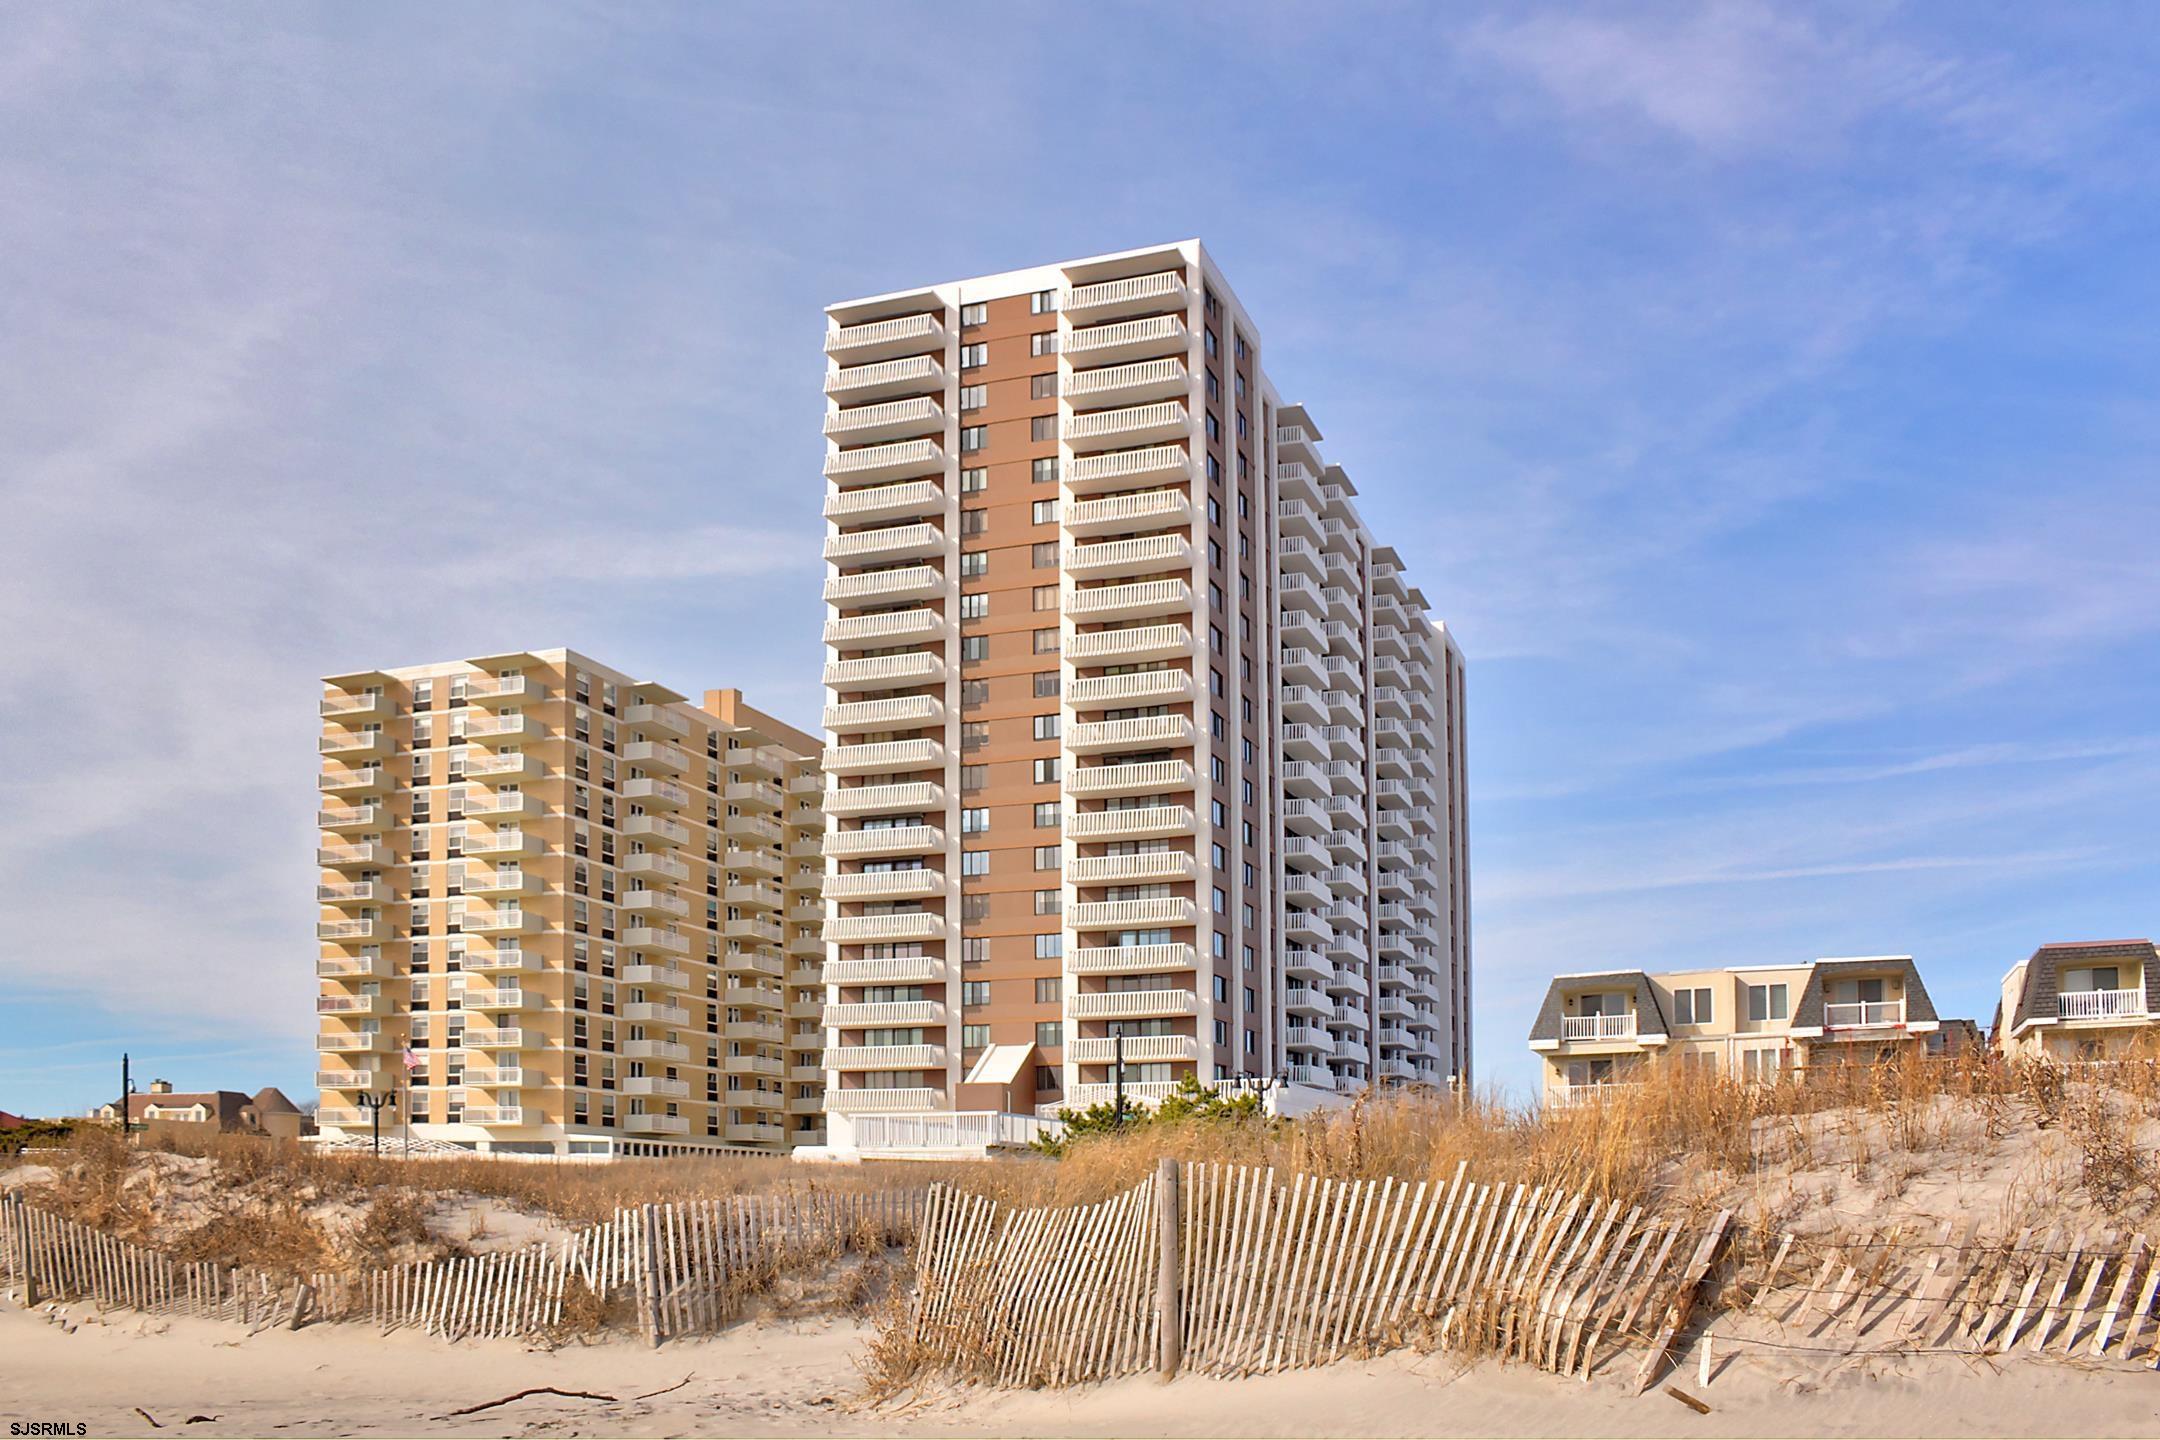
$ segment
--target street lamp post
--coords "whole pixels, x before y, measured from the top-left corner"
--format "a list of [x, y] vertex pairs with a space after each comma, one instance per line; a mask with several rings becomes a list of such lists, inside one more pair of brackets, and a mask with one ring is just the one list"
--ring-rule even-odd
[[380, 1156], [381, 1111], [386, 1107], [397, 1109], [397, 1092], [394, 1088], [377, 1093], [359, 1092], [357, 1097], [360, 1104], [371, 1111], [372, 1129], [372, 1150], [374, 1155]]
[[1114, 1055], [1114, 1113], [1116, 1127], [1122, 1131], [1125, 1115], [1125, 1066], [1123, 1050], [1123, 1035], [1121, 1027], [1113, 1039]]

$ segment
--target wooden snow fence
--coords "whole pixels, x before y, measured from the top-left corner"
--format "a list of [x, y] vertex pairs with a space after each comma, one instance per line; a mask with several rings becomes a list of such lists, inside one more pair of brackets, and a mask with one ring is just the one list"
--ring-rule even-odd
[[2160, 1324], [2153, 1323], [2160, 1294], [2160, 1255], [2146, 1236], [2109, 1230], [2031, 1229], [1993, 1240], [1976, 1239], [1970, 1222], [1944, 1222], [1932, 1238], [1918, 1239], [1880, 1231], [1866, 1237], [1795, 1246], [1795, 1236], [1784, 1235], [1745, 1304], [1753, 1317], [1782, 1335], [1765, 1343], [1799, 1345], [1854, 1354], [1926, 1351], [2136, 1360], [2160, 1369]]
[[916, 1249], [915, 1340], [955, 1374], [1003, 1386], [1059, 1386], [1184, 1365], [1218, 1377], [1306, 1367], [1397, 1346], [1421, 1332], [1450, 1347], [1496, 1353], [1585, 1378], [1615, 1350], [1632, 1345], [1644, 1351], [1636, 1383], [1647, 1385], [1688, 1316], [1730, 1221], [1725, 1212], [1703, 1221], [1659, 1218], [1558, 1190], [1472, 1183], [1461, 1166], [1447, 1184], [1331, 1180], [1248, 1167], [1168, 1162], [1138, 1188], [1098, 1204], [1064, 1209], [1016, 1209], [942, 1186], [933, 1187]]
[[264, 1272], [177, 1261], [152, 1247], [131, 1244], [10, 1197], [0, 1205], [0, 1272], [22, 1302], [90, 1300], [100, 1306], [240, 1321], [256, 1327], [307, 1320], [369, 1322], [384, 1330], [408, 1328], [447, 1339], [541, 1337], [560, 1324], [571, 1285], [583, 1286], [609, 1308], [634, 1309], [639, 1330], [650, 1341], [715, 1331], [739, 1316], [743, 1301], [781, 1272], [912, 1240], [925, 1197], [920, 1189], [858, 1192], [809, 1191], [720, 1198], [618, 1210], [612, 1220], [583, 1228], [553, 1244], [295, 1279], [275, 1279]]

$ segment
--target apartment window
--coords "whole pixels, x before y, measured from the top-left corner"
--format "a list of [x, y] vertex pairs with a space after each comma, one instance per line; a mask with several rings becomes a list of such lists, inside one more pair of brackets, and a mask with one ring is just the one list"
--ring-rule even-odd
[[1035, 524], [1056, 524], [1059, 517], [1059, 502], [1055, 499], [1042, 499], [1033, 502], [1031, 508], [1031, 521]]
[[962, 834], [976, 834], [988, 832], [990, 826], [990, 811], [986, 808], [963, 808], [961, 814]]
[[1055, 568], [1059, 565], [1059, 544], [1054, 541], [1037, 542], [1032, 546], [1031, 555], [1032, 569]]
[[960, 559], [960, 574], [962, 578], [980, 578], [986, 575], [989, 555], [987, 551], [962, 552]]
[[987, 615], [989, 606], [989, 595], [985, 592], [963, 594], [960, 598], [960, 619], [964, 621], [984, 619]]
[[1034, 783], [1040, 784], [1057, 783], [1061, 777], [1061, 761], [1056, 757], [1044, 757], [1032, 761]]
[[977, 302], [963, 305], [960, 310], [960, 322], [963, 327], [970, 327], [982, 325], [987, 322], [987, 303]]
[[1062, 913], [1062, 890], [1047, 889], [1034, 891], [1034, 913], [1038, 915], [1056, 915]]
[[1057, 1021], [1037, 1022], [1035, 1029], [1035, 1042], [1040, 1048], [1054, 1048], [1062, 1046], [1062, 1023]]
[[1245, 361], [1249, 352], [1247, 343], [1242, 334], [1234, 331], [1234, 357], [1239, 362]]
[[976, 384], [962, 387], [960, 391], [960, 411], [964, 413], [985, 408], [987, 403], [987, 385]]
[[960, 350], [960, 362], [962, 370], [984, 366], [987, 362], [987, 344], [980, 342], [963, 345]]
[[1060, 587], [1055, 585], [1034, 586], [1032, 593], [1032, 611], [1039, 612], [1055, 611], [1059, 606]]
[[964, 937], [962, 943], [962, 959], [964, 965], [979, 965], [987, 962], [989, 958], [989, 943], [986, 937]]
[[1222, 887], [1212, 887], [1213, 913], [1222, 914], [1227, 913], [1227, 895]]
[[1031, 336], [1031, 354], [1035, 356], [1050, 356], [1058, 353], [1058, 331], [1035, 332]]
[[1212, 358], [1217, 357], [1219, 353], [1219, 340], [1213, 328], [1206, 328], [1204, 332], [1204, 351], [1206, 356]]
[[[1062, 849], [1060, 845], [1035, 846], [1034, 853], [1034, 869], [1038, 871], [1055, 871], [1061, 869]], [[1056, 808], [1053, 801], [1052, 809]]]
[[1036, 458], [1031, 464], [1031, 480], [1035, 484], [1054, 483], [1059, 479], [1059, 461], [1056, 456]]
[[960, 533], [964, 536], [975, 536], [983, 534], [987, 527], [987, 509], [981, 508], [962, 509], [960, 516]]
[[1040, 741], [1060, 738], [1060, 718], [1058, 714], [1035, 715], [1032, 720], [1033, 740]]
[[1060, 646], [1059, 641], [1060, 631], [1056, 628], [1043, 628], [1034, 630], [1032, 640], [1033, 654], [1059, 654]]
[[979, 924], [988, 920], [989, 906], [989, 896], [984, 893], [977, 892], [962, 894], [961, 918], [964, 924]]
[[987, 427], [981, 425], [962, 427], [960, 434], [960, 448], [962, 453], [975, 453], [985, 449], [987, 441]]
[[982, 1049], [990, 1044], [990, 1027], [986, 1024], [965, 1024], [962, 1028], [962, 1041], [964, 1049]]
[[1054, 289], [1035, 292], [1031, 297], [1031, 314], [1056, 314], [1060, 309], [1059, 292]]
[[1059, 395], [1059, 378], [1057, 372], [1049, 372], [1030, 376], [1030, 398], [1035, 400], [1054, 399]]
[[987, 485], [987, 469], [983, 467], [968, 467], [961, 470], [960, 493], [978, 493], [984, 491]]
[[987, 766], [980, 764], [969, 764], [960, 766], [960, 784], [963, 793], [974, 793], [979, 792], [986, 787]]
[[1034, 984], [1034, 996], [1037, 1004], [1061, 1004], [1062, 980], [1060, 976], [1036, 977]]
[[1033, 808], [1033, 825], [1038, 828], [1058, 828], [1061, 824], [1061, 810], [1058, 802], [1037, 802]]
[[988, 723], [981, 721], [965, 721], [962, 726], [962, 751], [974, 751], [987, 745], [989, 737]]
[[1031, 441], [1048, 442], [1057, 440], [1057, 417], [1052, 415], [1031, 416], [1030, 423]]
[[964, 1007], [982, 1007], [991, 1004], [990, 981], [964, 981], [962, 987], [962, 1002]]
[[1789, 1017], [1787, 984], [1770, 984], [1766, 985], [1748, 985], [1747, 990], [1749, 1019], [1756, 1022], [1785, 1020]]
[[1712, 1023], [1712, 990], [1707, 987], [1681, 989], [1674, 992], [1675, 1023], [1685, 1025], [1706, 1025]]
[[1038, 1093], [1057, 1093], [1062, 1091], [1062, 1079], [1060, 1070], [1054, 1066], [1036, 1066], [1035, 1070], [1036, 1080], [1036, 1089]]
[[1035, 698], [1054, 698], [1061, 694], [1061, 673], [1056, 671], [1035, 672], [1033, 679], [1033, 694]]
[[990, 867], [990, 853], [986, 851], [964, 851], [962, 858], [962, 876], [975, 877], [988, 875]]
[[964, 679], [961, 684], [961, 704], [964, 709], [978, 708], [989, 700], [989, 683], [987, 679]]
[[[1219, 1018], [1213, 1024], [1214, 1043], [1218, 1046], [1227, 1046], [1229, 1042], [1229, 1035], [1227, 1023]], [[1217, 1068], [1220, 1074], [1220, 1067]]]
[[1205, 395], [1208, 401], [1212, 402], [1220, 399], [1220, 386], [1219, 379], [1215, 371], [1211, 369], [1204, 372], [1205, 376]]
[[976, 663], [988, 658], [989, 638], [985, 635], [968, 635], [961, 638], [961, 658], [964, 663]]

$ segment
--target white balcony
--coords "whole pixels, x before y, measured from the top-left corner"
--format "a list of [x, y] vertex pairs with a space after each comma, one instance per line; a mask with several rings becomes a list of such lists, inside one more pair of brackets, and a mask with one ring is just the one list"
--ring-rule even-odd
[[379, 694], [349, 694], [332, 691], [322, 695], [318, 712], [322, 717], [346, 720], [387, 718], [394, 710], [386, 696]]
[[378, 994], [370, 995], [322, 995], [317, 997], [317, 1012], [322, 1015], [365, 1016], [381, 1016], [389, 1013], [391, 1008], [390, 997]]
[[1071, 995], [1068, 1000], [1070, 1012], [1075, 1019], [1123, 1019], [1188, 1016], [1198, 1013], [1198, 996], [1194, 991], [1180, 988], [1111, 992], [1082, 992]]
[[1901, 1000], [1888, 1002], [1866, 1002], [1825, 1004], [1823, 1008], [1825, 1029], [1902, 1027], [1906, 1017], [1905, 1003]]
[[934, 524], [918, 522], [834, 533], [828, 536], [823, 547], [824, 559], [839, 565], [860, 565], [926, 558], [941, 554], [945, 548], [943, 532]]
[[836, 733], [855, 733], [864, 731], [942, 727], [945, 713], [943, 701], [934, 695], [910, 695], [827, 706], [823, 714], [823, 727]]
[[1631, 1040], [1637, 1036], [1636, 1017], [1632, 1014], [1611, 1015], [1562, 1016], [1562, 1040], [1567, 1041]]
[[1134, 946], [1082, 947], [1073, 952], [1069, 967], [1077, 974], [1127, 974], [1160, 973], [1195, 969], [1198, 953], [1193, 945], [1172, 943]]
[[641, 1023], [680, 1027], [688, 1025], [690, 1017], [688, 1010], [670, 1001], [631, 1001], [622, 1006], [623, 1019], [631, 1023]]
[[944, 746], [937, 739], [915, 739], [829, 747], [824, 751], [823, 770], [828, 775], [844, 775], [878, 773], [899, 773], [927, 769], [942, 769], [945, 762]]
[[839, 986], [941, 982], [945, 976], [945, 962], [936, 956], [899, 957], [828, 961], [820, 970], [822, 983]]
[[318, 976], [325, 979], [354, 980], [390, 977], [394, 972], [394, 967], [388, 957], [378, 954], [358, 956], [328, 956], [319, 958], [316, 967]]
[[640, 703], [630, 706], [624, 713], [625, 724], [641, 731], [649, 730], [670, 734], [678, 738], [687, 738], [691, 723], [668, 705]]
[[392, 1036], [379, 1032], [359, 1033], [326, 1033], [317, 1035], [316, 1046], [319, 1051], [338, 1053], [365, 1053], [386, 1052], [393, 1048]]
[[362, 831], [378, 829], [393, 821], [387, 808], [377, 805], [348, 806], [318, 810], [318, 826], [323, 829], [338, 832]]
[[678, 932], [643, 924], [627, 926], [621, 932], [621, 944], [627, 949], [653, 949], [686, 956], [690, 950], [689, 938]]
[[628, 856], [621, 867], [629, 874], [661, 878], [678, 883], [687, 883], [692, 875], [689, 867], [671, 855], [649, 852]]
[[388, 788], [388, 777], [380, 767], [369, 766], [355, 769], [340, 770], [321, 774], [318, 781], [320, 790], [326, 793], [355, 795], [380, 792]]
[[863, 944], [917, 942], [943, 939], [947, 921], [937, 912], [903, 912], [892, 914], [832, 917], [825, 922], [823, 938], [828, 942], [842, 944]]
[[831, 619], [824, 625], [823, 638], [827, 644], [844, 649], [881, 648], [902, 643], [922, 641], [938, 635], [947, 628], [947, 622], [941, 612], [931, 608], [913, 608]]
[[546, 727], [535, 717], [519, 712], [494, 716], [475, 716], [468, 721], [465, 733], [469, 742], [490, 747], [526, 741], [539, 741], [547, 738]]
[[484, 818], [496, 823], [511, 818], [530, 818], [539, 816], [543, 809], [538, 797], [515, 791], [504, 793], [470, 792], [465, 797], [462, 809], [464, 818]]
[[1076, 840], [1116, 840], [1192, 834], [1195, 828], [1195, 812], [1187, 806], [1152, 806], [1071, 813], [1066, 818], [1066, 833]]
[[[1199, 1042], [1194, 1036], [1170, 1035], [1129, 1036], [1123, 1037], [1123, 1059], [1126, 1064], [1195, 1061], [1202, 1057]], [[1117, 1059], [1117, 1038], [1091, 1038], [1070, 1039], [1065, 1046], [1067, 1059], [1084, 1064], [1114, 1064]]]
[[492, 987], [473, 986], [468, 984], [463, 993], [462, 1004], [467, 1011], [515, 1011], [543, 1008], [539, 995], [526, 991], [518, 984], [499, 985]]
[[634, 890], [622, 895], [620, 904], [623, 911], [638, 915], [660, 915], [680, 919], [689, 913], [689, 903], [682, 897], [667, 891], [650, 889]]
[[636, 1112], [623, 1115], [621, 1123], [624, 1129], [631, 1134], [650, 1135], [682, 1135], [688, 1133], [689, 1121], [687, 1117], [656, 1112]]
[[1191, 569], [1193, 547], [1190, 536], [1183, 534], [1160, 535], [1069, 546], [1064, 550], [1064, 565], [1075, 580]]
[[896, 784], [846, 787], [835, 787], [827, 791], [824, 808], [829, 816], [847, 817], [888, 813], [920, 813], [941, 810], [943, 806], [943, 791], [941, 786], [931, 782], [908, 782]]
[[1191, 764], [1183, 759], [1132, 764], [1076, 767], [1066, 773], [1067, 793], [1077, 796], [1133, 795], [1194, 789], [1194, 772]]
[[945, 1007], [941, 1001], [925, 999], [916, 1001], [850, 1002], [829, 1004], [823, 1007], [823, 1023], [827, 1028], [850, 1029], [930, 1026], [945, 1024]]
[[1066, 699], [1074, 709], [1111, 708], [1192, 700], [1197, 685], [1192, 673], [1184, 670], [1163, 669], [1118, 675], [1076, 678], [1066, 685]]
[[374, 918], [321, 921], [316, 927], [318, 940], [343, 942], [374, 939], [387, 934], [387, 925]]
[[542, 969], [542, 958], [539, 953], [525, 951], [520, 948], [498, 948], [492, 951], [468, 952], [463, 961], [463, 969], [467, 972], [481, 974], [518, 974], [536, 973]]
[[1190, 655], [1194, 652], [1194, 638], [1190, 628], [1181, 624], [1125, 627], [1072, 634], [1064, 638], [1063, 647], [1065, 658], [1077, 665], [1140, 663]]
[[849, 402], [860, 402], [907, 394], [943, 392], [946, 373], [940, 359], [926, 354], [898, 359], [845, 367], [829, 372], [824, 383], [824, 391], [830, 397]]
[[[1176, 1081], [1127, 1082], [1122, 1090], [1127, 1105], [1155, 1105], [1176, 1092], [1182, 1082]], [[1067, 1108], [1084, 1109], [1099, 1103], [1112, 1103], [1118, 1089], [1113, 1083], [1089, 1083], [1072, 1086], [1064, 1103]]]
[[1183, 310], [1190, 305], [1190, 291], [1181, 273], [1173, 270], [1073, 287], [1065, 301], [1064, 310], [1069, 317], [1085, 316], [1090, 322], [1131, 315]]
[[1192, 854], [1177, 850], [1161, 850], [1136, 854], [1074, 857], [1066, 866], [1067, 878], [1075, 884], [1115, 884], [1190, 879], [1197, 865]]
[[828, 331], [824, 347], [827, 355], [849, 362], [864, 362], [902, 355], [923, 355], [943, 350], [947, 334], [942, 319], [934, 314], [924, 313], [835, 328]]
[[943, 448], [930, 439], [913, 439], [878, 445], [828, 452], [823, 468], [824, 477], [835, 482], [864, 483], [875, 481], [908, 479], [943, 472], [945, 461]]
[[942, 894], [946, 884], [943, 872], [929, 869], [870, 871], [829, 875], [824, 882], [823, 893], [828, 900], [878, 900], [917, 899]]
[[1196, 922], [1196, 906], [1190, 898], [1176, 896], [1076, 903], [1068, 907], [1067, 922], [1076, 931], [1109, 930], [1142, 927], [1173, 926], [1191, 926]]
[[922, 855], [943, 852], [945, 836], [939, 827], [928, 825], [909, 825], [882, 828], [827, 832], [825, 854], [831, 858]]
[[823, 585], [823, 597], [828, 603], [845, 607], [879, 605], [932, 598], [941, 595], [945, 588], [944, 578], [934, 566], [914, 565], [829, 577]]
[[1092, 366], [1185, 352], [1189, 345], [1189, 332], [1182, 316], [1158, 316], [1076, 329], [1065, 337], [1062, 351], [1075, 366]]
[[929, 1087], [883, 1088], [849, 1088], [836, 1086], [826, 1090], [823, 1108], [829, 1113], [847, 1114], [906, 1113], [929, 1111], [940, 1108], [944, 1102], [944, 1091]]
[[[2144, 991], [2132, 989], [2112, 989], [2057, 993], [2057, 1018], [2065, 1020], [2091, 1020], [2142, 1019], [2146, 1016]], [[1829, 1011], [1837, 1007], [1825, 1006], [1827, 1025]]]
[[1065, 510], [1062, 521], [1067, 531], [1078, 536], [1188, 528], [1193, 522], [1194, 510], [1188, 493], [1182, 489], [1133, 491], [1074, 503]]
[[844, 524], [911, 518], [942, 513], [944, 502], [943, 490], [929, 480], [916, 480], [832, 492], [825, 500], [823, 512], [827, 519]]
[[462, 921], [462, 929], [465, 933], [489, 935], [518, 934], [534, 932], [544, 929], [544, 920], [537, 914], [526, 912], [516, 906], [497, 906], [489, 909], [468, 909]]
[[1195, 734], [1193, 722], [1186, 716], [1167, 715], [1073, 725], [1068, 732], [1067, 745], [1077, 754], [1143, 747], [1185, 748], [1194, 744]]
[[349, 762], [358, 759], [383, 757], [392, 753], [394, 747], [386, 734], [379, 730], [357, 732], [330, 732], [319, 737], [319, 752], [326, 756]]
[[1123, 491], [1146, 485], [1158, 485], [1192, 480], [1195, 465], [1189, 452], [1179, 445], [1164, 445], [1073, 458], [1064, 468], [1065, 487], [1076, 495]]
[[830, 662], [824, 667], [823, 681], [828, 688], [850, 693], [936, 684], [943, 680], [946, 668], [944, 658], [932, 649], [907, 653]]
[[656, 1076], [628, 1076], [620, 1082], [621, 1093], [627, 1096], [650, 1097], [681, 1100], [688, 1097], [689, 1087], [685, 1080]]
[[844, 444], [853, 444], [918, 436], [943, 431], [945, 415], [942, 405], [933, 398], [922, 396], [880, 402], [828, 412], [822, 430], [827, 437]]
[[546, 770], [537, 757], [516, 750], [494, 754], [470, 753], [465, 758], [463, 776], [469, 780], [483, 780], [492, 784], [510, 780], [540, 779]]
[[623, 821], [622, 830], [626, 836], [637, 838], [646, 843], [678, 848], [688, 845], [691, 836], [688, 828], [679, 822], [660, 815], [646, 814], [629, 816]]
[[[462, 697], [472, 704], [487, 707], [504, 707], [520, 705], [546, 699], [545, 691], [535, 679], [521, 674], [506, 675], [485, 675], [466, 677], [463, 683]], [[460, 693], [454, 683], [453, 698]]]
[[663, 741], [637, 740], [622, 746], [622, 760], [627, 764], [679, 775], [688, 771], [691, 762], [688, 753], [676, 746]]
[[316, 1071], [315, 1082], [320, 1090], [363, 1091], [374, 1089], [379, 1073], [368, 1069], [349, 1070]]
[[340, 906], [383, 904], [394, 898], [385, 882], [373, 880], [317, 885], [317, 904]]
[[628, 1059], [682, 1062], [687, 1061], [689, 1054], [688, 1047], [682, 1043], [649, 1039], [630, 1039], [623, 1044], [623, 1055]]
[[1085, 401], [1095, 403], [1115, 402], [1132, 403], [1185, 395], [1190, 381], [1183, 357], [1169, 357], [1072, 372], [1064, 389], [1064, 395], [1075, 404]]
[[1061, 427], [1062, 438], [1072, 447], [1094, 449], [1139, 445], [1177, 438], [1189, 431], [1189, 411], [1180, 400], [1167, 400], [1136, 406], [1067, 414]]
[[1064, 596], [1064, 615], [1077, 621], [1112, 621], [1166, 614], [1189, 614], [1193, 609], [1190, 585], [1182, 579], [1145, 581], [1072, 590]]
[[[943, 1066], [943, 1047], [933, 1044], [884, 1046], [828, 1046], [824, 1052], [826, 1069], [837, 1071], [917, 1070]], [[829, 1088], [828, 1102], [837, 1092]]]

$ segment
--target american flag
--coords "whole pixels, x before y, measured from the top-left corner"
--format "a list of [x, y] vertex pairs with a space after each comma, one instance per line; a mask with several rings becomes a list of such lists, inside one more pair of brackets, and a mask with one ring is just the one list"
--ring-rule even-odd
[[408, 1047], [403, 1052], [403, 1061], [408, 1071], [415, 1071], [424, 1068], [425, 1062], [412, 1048]]

